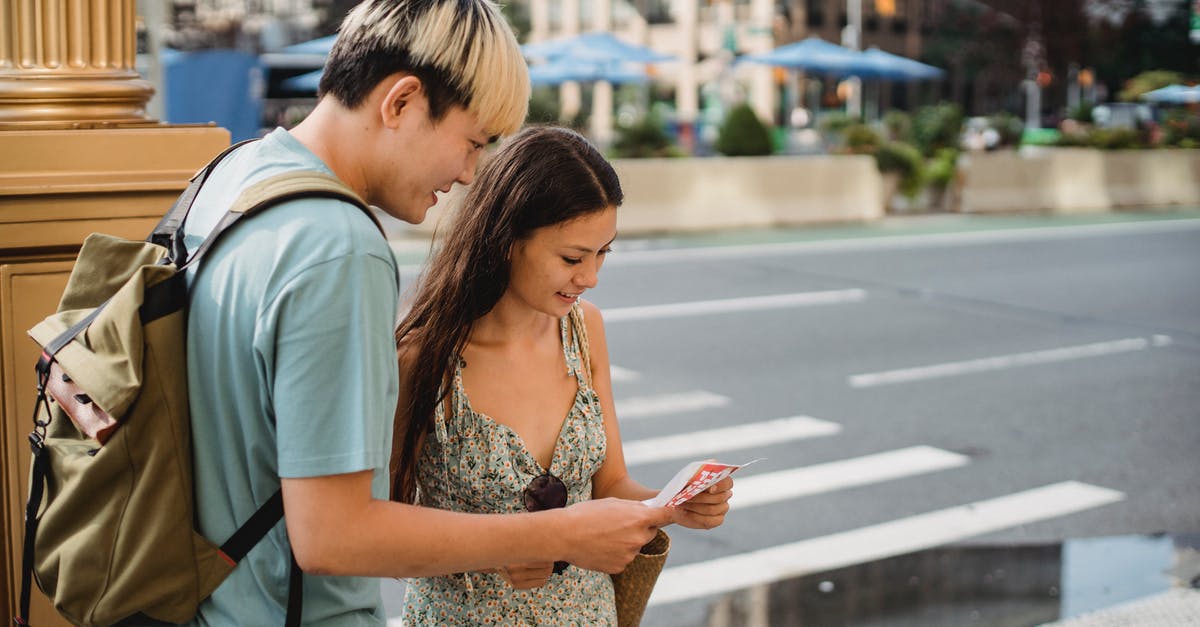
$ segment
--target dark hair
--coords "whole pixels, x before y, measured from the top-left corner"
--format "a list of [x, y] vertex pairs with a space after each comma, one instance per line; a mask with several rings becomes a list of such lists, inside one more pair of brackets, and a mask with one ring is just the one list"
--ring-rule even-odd
[[413, 303], [396, 332], [397, 342], [408, 341], [416, 355], [409, 378], [408, 425], [398, 424], [393, 438], [402, 438], [403, 446], [393, 447], [393, 499], [411, 503], [415, 498], [416, 468], [424, 436], [429, 430], [436, 406], [446, 397], [458, 358], [466, 344], [474, 322], [491, 310], [508, 287], [511, 262], [508, 255], [514, 244], [530, 237], [535, 230], [592, 214], [623, 203], [623, 194], [616, 172], [593, 145], [575, 131], [555, 127], [528, 127], [506, 142], [484, 164], [422, 278]]

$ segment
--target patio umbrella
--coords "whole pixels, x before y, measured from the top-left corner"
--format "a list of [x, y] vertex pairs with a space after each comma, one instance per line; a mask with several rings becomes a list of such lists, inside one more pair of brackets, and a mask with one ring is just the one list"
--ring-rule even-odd
[[303, 54], [328, 55], [336, 39], [336, 34], [327, 36], [303, 42], [284, 47], [278, 52], [288, 54]]
[[886, 80], [917, 80], [940, 79], [945, 73], [942, 69], [872, 47], [860, 54], [860, 60], [862, 67], [860, 77], [867, 78], [876, 78]]
[[1161, 104], [1187, 104], [1200, 102], [1200, 86], [1187, 86], [1179, 84], [1174, 84], [1142, 94], [1141, 98], [1148, 101]]
[[323, 74], [324, 69], [320, 69], [282, 80], [281, 85], [286, 88], [297, 91], [308, 91], [315, 92], [318, 88], [320, 80]]
[[801, 41], [783, 45], [765, 53], [744, 55], [738, 58], [736, 62], [748, 62], [802, 70], [819, 73], [838, 75], [850, 75], [852, 69], [865, 67], [861, 59], [861, 53], [823, 40], [814, 35]]
[[588, 61], [566, 58], [561, 58], [551, 62], [529, 66], [529, 75], [532, 85], [556, 85], [566, 82], [574, 81], [583, 82], [604, 81], [614, 84], [643, 83], [649, 80], [645, 71], [630, 64]]
[[582, 61], [654, 63], [675, 60], [674, 56], [657, 52], [651, 48], [628, 43], [605, 31], [596, 31], [569, 37], [522, 45], [522, 52], [527, 59], [551, 61], [564, 58]]

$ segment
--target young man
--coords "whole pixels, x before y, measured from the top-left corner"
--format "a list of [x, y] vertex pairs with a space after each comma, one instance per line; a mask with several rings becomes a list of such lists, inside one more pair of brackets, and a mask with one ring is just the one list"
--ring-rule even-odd
[[[551, 512], [505, 516], [459, 514], [389, 502], [389, 464], [398, 375], [393, 335], [398, 299], [395, 258], [369, 218], [353, 205], [324, 198], [282, 203], [237, 225], [209, 252], [191, 284], [188, 353], [200, 532], [213, 539], [225, 539], [282, 485], [285, 519], [247, 557], [203, 607], [195, 622], [204, 625], [282, 625], [286, 611], [290, 550], [304, 571], [303, 614], [305, 623], [325, 625], [382, 625], [384, 616], [376, 577], [424, 576], [492, 568], [515, 563], [567, 561], [584, 568], [617, 573], [670, 517], [668, 511], [617, 500], [594, 501]], [[526, 114], [529, 86], [525, 65], [510, 29], [489, 0], [366, 0], [348, 15], [326, 66], [320, 101], [311, 115], [289, 133], [280, 129], [228, 156], [205, 183], [184, 229], [192, 251], [244, 188], [268, 176], [292, 170], [314, 170], [335, 175], [369, 203], [402, 220], [417, 224], [452, 183], [470, 184], [479, 153], [492, 137], [516, 131]]]

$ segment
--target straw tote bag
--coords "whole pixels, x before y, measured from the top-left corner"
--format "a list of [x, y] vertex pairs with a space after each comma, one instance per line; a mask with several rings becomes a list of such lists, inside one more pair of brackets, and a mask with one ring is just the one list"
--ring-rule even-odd
[[639, 625], [658, 577], [664, 566], [670, 547], [670, 537], [660, 528], [655, 537], [648, 543], [642, 547], [638, 554], [622, 573], [612, 575], [619, 627], [635, 627]]

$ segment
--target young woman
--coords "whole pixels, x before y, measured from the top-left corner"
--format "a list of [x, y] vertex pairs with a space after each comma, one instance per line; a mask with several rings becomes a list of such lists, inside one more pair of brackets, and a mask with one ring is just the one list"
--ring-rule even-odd
[[[562, 128], [540, 127], [526, 129], [501, 146], [484, 166], [424, 276], [411, 309], [397, 331], [401, 378], [393, 460], [393, 498], [439, 508], [476, 513], [520, 513], [609, 497], [643, 500], [656, 494], [627, 475], [613, 402], [604, 329], [599, 309], [579, 297], [592, 287], [616, 234], [616, 210], [624, 198], [616, 174], [598, 151], [577, 133]], [[404, 624], [616, 625], [611, 577], [560, 562], [516, 565], [498, 570], [410, 580]], [[723, 523], [733, 483], [728, 479], [675, 511], [673, 522], [692, 528], [711, 528]]]

